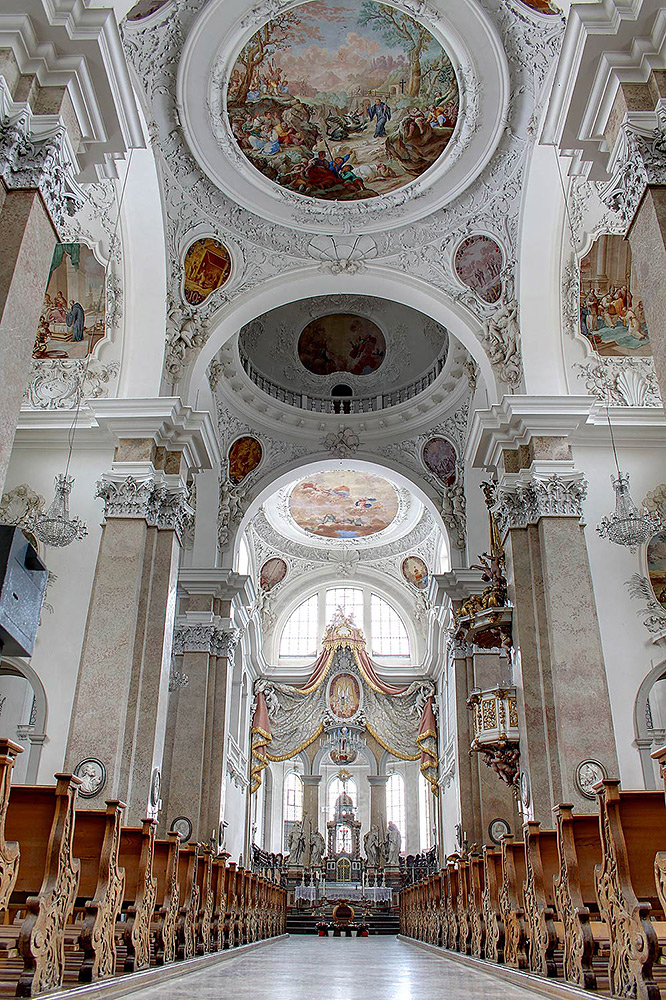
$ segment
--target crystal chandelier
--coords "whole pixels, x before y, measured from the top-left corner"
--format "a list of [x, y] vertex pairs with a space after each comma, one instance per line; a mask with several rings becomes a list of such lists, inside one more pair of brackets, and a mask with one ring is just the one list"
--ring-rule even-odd
[[332, 730], [330, 736], [330, 757], [335, 764], [339, 764], [353, 763], [364, 744], [362, 737], [358, 731], [343, 725]]
[[611, 475], [611, 481], [615, 494], [615, 511], [601, 520], [595, 529], [601, 538], [607, 538], [615, 544], [627, 546], [632, 552], [636, 551], [637, 546], [648, 541], [662, 526], [659, 514], [648, 511], [645, 507], [637, 508], [629, 489], [630, 474], [621, 473], [619, 466], [617, 479]]
[[35, 535], [45, 544], [52, 547], [63, 547], [71, 544], [74, 540], [82, 539], [88, 535], [87, 525], [77, 517], [70, 518], [69, 505], [69, 498], [74, 482], [74, 478], [66, 474], [60, 474], [55, 477], [55, 493], [53, 502], [46, 512], [35, 522]]
[[609, 431], [615, 465], [617, 472], [617, 478], [611, 475], [611, 481], [615, 494], [615, 509], [613, 513], [604, 517], [596, 527], [597, 534], [603, 538], [608, 538], [611, 542], [628, 547], [634, 553], [638, 545], [645, 543], [662, 527], [661, 517], [656, 513], [650, 512], [644, 507], [638, 508], [630, 494], [629, 485], [630, 477], [628, 473], [622, 473], [619, 466], [610, 414], [610, 407], [607, 401], [606, 408]]

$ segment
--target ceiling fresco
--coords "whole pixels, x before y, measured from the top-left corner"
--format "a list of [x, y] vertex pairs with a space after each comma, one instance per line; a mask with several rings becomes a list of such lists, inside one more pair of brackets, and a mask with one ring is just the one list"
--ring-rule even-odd
[[394, 520], [398, 512], [398, 495], [391, 483], [379, 476], [354, 470], [343, 470], [318, 473], [298, 483], [291, 493], [289, 500], [289, 512], [296, 524], [309, 534], [326, 538], [353, 539], [375, 534], [386, 529]]
[[386, 342], [383, 334], [375, 323], [362, 316], [335, 313], [320, 317], [307, 324], [299, 337], [298, 346], [299, 360], [308, 371], [317, 375], [329, 375], [337, 372], [358, 375], [372, 374], [382, 365], [386, 352]]
[[316, 1], [285, 11], [263, 25], [244, 45], [233, 68], [227, 92], [227, 109], [234, 137], [248, 161], [269, 179], [294, 192], [321, 200], [354, 201], [372, 198], [399, 189], [421, 175], [439, 159], [454, 134], [459, 113], [460, 97], [455, 71], [443, 47], [425, 27], [397, 8], [367, 0], [357, 4], [350, 0]]

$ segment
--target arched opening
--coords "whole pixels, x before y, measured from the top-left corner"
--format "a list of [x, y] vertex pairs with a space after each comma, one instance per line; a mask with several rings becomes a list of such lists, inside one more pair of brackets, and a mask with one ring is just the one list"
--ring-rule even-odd
[[37, 783], [42, 748], [46, 740], [47, 707], [46, 692], [40, 679], [31, 666], [19, 658], [7, 657], [0, 664], [0, 718], [3, 733], [24, 747], [24, 753], [18, 758], [13, 770], [12, 783]]

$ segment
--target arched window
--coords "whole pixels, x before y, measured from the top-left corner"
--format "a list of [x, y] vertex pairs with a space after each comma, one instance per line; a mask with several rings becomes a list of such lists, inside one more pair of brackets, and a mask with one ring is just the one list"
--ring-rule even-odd
[[301, 778], [297, 773], [292, 771], [285, 776], [284, 787], [284, 819], [285, 823], [293, 823], [300, 822], [303, 817], [303, 787]]
[[408, 633], [402, 620], [396, 611], [382, 598], [375, 594], [371, 594], [371, 622], [372, 652], [377, 655], [385, 657], [390, 656], [400, 656], [407, 657], [410, 653]]
[[330, 622], [338, 607], [342, 607], [345, 615], [353, 615], [354, 622], [357, 627], [363, 628], [363, 591], [358, 588], [339, 587], [326, 590], [326, 623]]
[[314, 594], [299, 605], [292, 613], [285, 624], [280, 638], [279, 653], [280, 657], [310, 657], [316, 655], [318, 638], [317, 634], [318, 622], [318, 595]]
[[[328, 788], [328, 820], [333, 821], [335, 817], [335, 807], [339, 796], [343, 794], [345, 788], [340, 778], [336, 776], [330, 782]], [[347, 780], [346, 785], [346, 792], [351, 800], [355, 811], [358, 807], [358, 788], [355, 780], [352, 778]]]
[[393, 822], [400, 832], [401, 836], [401, 850], [405, 851], [405, 833], [406, 829], [405, 812], [405, 789], [403, 776], [398, 773], [392, 773], [389, 778], [386, 787], [386, 800], [387, 822]]
[[422, 773], [419, 776], [419, 809], [420, 831], [420, 851], [427, 851], [432, 847], [434, 842], [432, 804], [432, 795], [430, 784]]
[[248, 575], [250, 572], [250, 553], [248, 544], [244, 533], [240, 539], [237, 557], [237, 565], [236, 572], [242, 575]]

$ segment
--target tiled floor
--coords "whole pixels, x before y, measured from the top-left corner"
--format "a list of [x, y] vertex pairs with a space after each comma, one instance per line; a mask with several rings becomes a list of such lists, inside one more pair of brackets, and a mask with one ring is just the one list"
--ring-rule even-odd
[[500, 1000], [542, 1000], [532, 991], [513, 986], [485, 972], [480, 972], [390, 937], [378, 937], [363, 939], [295, 936], [222, 962], [218, 965], [163, 984], [132, 993], [132, 1000], [284, 1000]]

